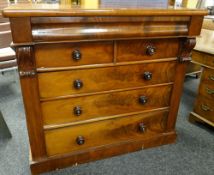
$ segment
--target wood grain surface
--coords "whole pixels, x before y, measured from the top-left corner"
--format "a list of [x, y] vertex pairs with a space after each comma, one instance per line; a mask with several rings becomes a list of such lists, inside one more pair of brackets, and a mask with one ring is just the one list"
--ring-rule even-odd
[[205, 99], [202, 95], [201, 97], [199, 96], [196, 101], [195, 104], [194, 112], [206, 119], [212, 122], [213, 124], [214, 122], [214, 101], [206, 98]]
[[[137, 90], [117, 92], [115, 93], [111, 93], [100, 95], [89, 96], [59, 100], [47, 102], [42, 102], [41, 104], [43, 113], [44, 125], [59, 124], [80, 121], [95, 118], [115, 115], [122, 114], [139, 111], [149, 110], [164, 107], [169, 107], [169, 102], [171, 91], [172, 86], [168, 85], [169, 86], [162, 86], [151, 88], [145, 88]], [[82, 113], [79, 117], [74, 114], [74, 107], [81, 107]], [[148, 102], [145, 104], [141, 104], [139, 101], [140, 96], [145, 96], [148, 98]]]
[[[64, 71], [47, 73], [42, 73], [38, 74], [39, 87], [40, 91], [40, 97], [43, 98], [62, 96], [67, 96], [67, 95], [87, 93], [103, 91], [111, 90], [116, 89], [122, 89], [126, 88], [144, 86], [149, 85], [166, 83], [173, 82], [175, 73], [176, 61], [171, 62], [164, 62], [164, 63], [131, 65], [125, 66], [119, 66], [103, 68], [92, 69], [82, 70]], [[75, 80], [81, 80], [83, 84], [83, 87], [79, 89], [76, 89], [73, 84]], [[152, 80], [144, 80], [144, 72], [148, 72], [152, 73]], [[156, 66], [161, 67], [161, 69], [157, 69]]]
[[199, 88], [199, 94], [211, 100], [212, 102], [214, 99], [214, 69], [205, 68], [204, 67], [203, 72], [201, 79], [201, 82]]
[[[118, 41], [117, 44], [117, 52], [116, 50], [117, 55], [116, 57], [118, 62], [131, 61], [150, 60], [155, 59], [159, 59], [172, 57], [176, 57], [178, 53], [179, 45], [179, 39], [150, 39], [148, 40], [140, 40], [122, 41]], [[155, 52], [154, 55], [148, 55], [147, 52], [148, 46], [152, 46], [155, 48]]]
[[[76, 66], [80, 65], [95, 64], [107, 63], [111, 63], [113, 62], [114, 52], [113, 48], [114, 49], [113, 43], [114, 42], [111, 41], [107, 42], [99, 42], [77, 43], [70, 43], [64, 44], [66, 43], [58, 44], [36, 45], [35, 48], [35, 53], [36, 65], [38, 68], [57, 67]], [[75, 50], [79, 51], [81, 55], [81, 59], [77, 60], [73, 59], [72, 54]]]
[[[135, 139], [140, 138], [148, 138], [164, 132], [166, 125], [168, 111], [164, 111], [160, 112], [157, 112], [131, 116], [110, 120], [87, 124], [88, 125], [83, 125], [48, 131], [45, 132], [47, 151], [49, 156], [64, 153], [68, 153], [72, 151], [81, 150], [92, 147], [106, 145], [112, 143], [117, 143], [122, 141]], [[83, 136], [86, 142], [82, 145], [78, 145], [76, 142], [76, 138], [79, 136]], [[142, 133], [139, 128], [139, 123], [143, 123], [146, 127], [145, 133]]]

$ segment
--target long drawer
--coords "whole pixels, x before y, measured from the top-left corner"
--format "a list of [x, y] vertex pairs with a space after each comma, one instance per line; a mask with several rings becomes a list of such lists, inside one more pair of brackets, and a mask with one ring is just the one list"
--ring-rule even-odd
[[134, 112], [139, 111], [150, 110], [169, 106], [169, 101], [171, 94], [172, 85], [167, 86], [163, 86], [136, 90], [128, 91], [117, 92], [99, 95], [79, 97], [61, 100], [42, 102], [41, 105], [43, 113], [44, 123], [46, 125], [66, 123], [73, 122], [95, 118], [122, 114]]
[[136, 115], [114, 119], [106, 120], [87, 124], [68, 127], [45, 131], [46, 148], [48, 156], [52, 156], [58, 154], [68, 153], [74, 151], [81, 150], [98, 146], [101, 146], [109, 144], [118, 143], [125, 141], [137, 139], [147, 139], [157, 135], [164, 132], [166, 128], [166, 124], [168, 113], [168, 111], [157, 111], [155, 112]]
[[112, 40], [108, 42], [95, 42], [77, 43], [73, 43], [53, 44], [49, 44], [43, 45], [45, 44], [37, 45], [35, 47], [35, 52], [36, 66], [39, 68], [60, 67], [77, 66], [81, 65], [94, 64], [113, 63], [114, 52], [113, 48], [114, 48]]
[[177, 61], [171, 61], [173, 62], [152, 63], [148, 64], [144, 64], [123, 66], [119, 66], [102, 68], [82, 70], [60, 71], [59, 72], [43, 73], [38, 74], [39, 87], [40, 93], [40, 97], [43, 98], [62, 96], [70, 95], [75, 94], [87, 93], [105, 91], [117, 89], [129, 88], [149, 85], [166, 83], [173, 82], [174, 80], [175, 73]]
[[117, 52], [117, 61], [119, 62], [132, 61], [138, 61], [155, 59], [159, 59], [171, 57], [176, 57], [178, 53], [179, 47], [179, 40], [177, 39], [151, 39], [147, 40], [140, 40], [122, 41], [118, 41], [117, 44], [117, 49], [116, 54]]

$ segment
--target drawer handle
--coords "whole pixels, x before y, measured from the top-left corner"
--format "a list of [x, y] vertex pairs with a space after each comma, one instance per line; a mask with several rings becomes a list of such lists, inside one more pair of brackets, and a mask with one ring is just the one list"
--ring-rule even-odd
[[85, 140], [83, 136], [78, 136], [76, 139], [76, 143], [79, 145], [83, 145], [85, 142]]
[[148, 102], [148, 98], [145, 96], [140, 96], [139, 98], [139, 102], [143, 105], [144, 105]]
[[213, 111], [209, 106], [202, 104], [201, 106], [202, 110], [207, 112], [212, 111]]
[[156, 52], [156, 47], [154, 46], [149, 45], [148, 47], [147, 45], [146, 54], [150, 56], [151, 56], [155, 54]]
[[73, 84], [75, 89], [81, 89], [83, 86], [83, 82], [80, 80], [74, 80]]
[[209, 76], [209, 79], [213, 81], [214, 81], [214, 76]]
[[82, 55], [80, 51], [79, 50], [75, 50], [72, 52], [72, 56], [73, 60], [78, 61], [81, 59]]
[[140, 123], [139, 126], [139, 128], [140, 132], [145, 133], [146, 131], [146, 127], [144, 123]]
[[152, 78], [152, 73], [150, 72], [144, 72], [144, 79], [147, 80], [151, 80]]
[[210, 95], [214, 94], [214, 90], [207, 88], [206, 89], [207, 93]]
[[77, 106], [76, 107], [75, 106], [73, 110], [74, 114], [74, 115], [79, 116], [82, 114], [82, 110], [81, 107]]

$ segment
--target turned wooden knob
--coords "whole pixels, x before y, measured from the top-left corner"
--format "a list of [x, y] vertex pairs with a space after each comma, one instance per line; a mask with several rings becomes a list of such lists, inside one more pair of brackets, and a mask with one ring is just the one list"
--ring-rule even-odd
[[151, 80], [152, 78], [152, 73], [150, 72], [144, 72], [144, 79], [147, 80]]
[[139, 126], [139, 130], [143, 133], [145, 133], [146, 129], [146, 127], [144, 123], [140, 123]]
[[78, 61], [80, 60], [82, 55], [80, 51], [79, 50], [75, 50], [72, 52], [72, 56], [73, 60]]
[[82, 110], [81, 107], [77, 106], [75, 107], [74, 107], [73, 111], [76, 116], [80, 116], [82, 114]]
[[81, 89], [83, 86], [83, 82], [80, 80], [74, 80], [73, 84], [75, 89]]
[[76, 143], [79, 145], [83, 145], [85, 142], [85, 140], [83, 136], [78, 136], [76, 139]]
[[156, 47], [149, 45], [151, 46], [147, 46], [147, 50], [146, 51], [147, 55], [151, 56], [155, 54], [156, 52]]
[[144, 105], [145, 104], [148, 102], [148, 98], [145, 96], [140, 96], [139, 98], [139, 102]]

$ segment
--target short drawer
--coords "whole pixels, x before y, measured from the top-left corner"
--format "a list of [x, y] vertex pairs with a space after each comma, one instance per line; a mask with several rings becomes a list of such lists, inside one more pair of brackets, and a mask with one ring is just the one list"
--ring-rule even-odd
[[138, 111], [142, 111], [155, 109], [159, 108], [168, 107], [171, 95], [172, 85], [163, 86], [148, 88], [141, 89], [137, 90], [117, 92], [99, 95], [87, 96], [67, 99], [51, 101], [43, 102], [41, 104], [42, 109], [43, 113], [44, 123], [46, 125], [59, 124], [64, 123], [75, 122], [83, 120], [93, 119], [93, 118], [124, 114]]
[[140, 40], [122, 41], [118, 41], [117, 44], [117, 60], [118, 62], [135, 61], [139, 61], [156, 59], [160, 59], [172, 57], [177, 57], [179, 48], [179, 40], [177, 39], [152, 39], [148, 40]]
[[210, 99], [209, 99], [201, 96], [197, 98], [194, 110], [194, 112], [206, 119], [212, 122], [214, 122], [214, 101]]
[[83, 65], [93, 64], [112, 63], [113, 61], [114, 49], [113, 42], [90, 42], [88, 43], [72, 43], [56, 44], [36, 45], [35, 48], [35, 54], [36, 64], [37, 68], [64, 67]]
[[204, 68], [203, 69], [201, 80], [204, 84], [205, 83], [209, 84], [213, 86], [214, 84], [214, 69]]
[[159, 112], [148, 113], [130, 116], [114, 119], [106, 120], [80, 125], [73, 126], [51, 130], [45, 131], [46, 146], [48, 156], [54, 156], [52, 155], [62, 154], [94, 147], [99, 146], [105, 146], [103, 145], [118, 143], [122, 141], [136, 140], [139, 139], [139, 140], [148, 139], [158, 135], [164, 132], [166, 128], [166, 124], [168, 113], [168, 111], [157, 111]]
[[173, 61], [174, 62], [169, 62], [145, 64], [122, 66], [111, 67], [92, 69], [78, 70], [64, 71], [48, 73], [42, 73], [38, 74], [39, 87], [40, 91], [40, 97], [43, 98], [63, 96], [75, 94], [89, 93], [96, 92], [118, 89], [130, 88], [149, 85], [159, 84], [173, 82], [174, 80], [175, 73], [177, 62]]

